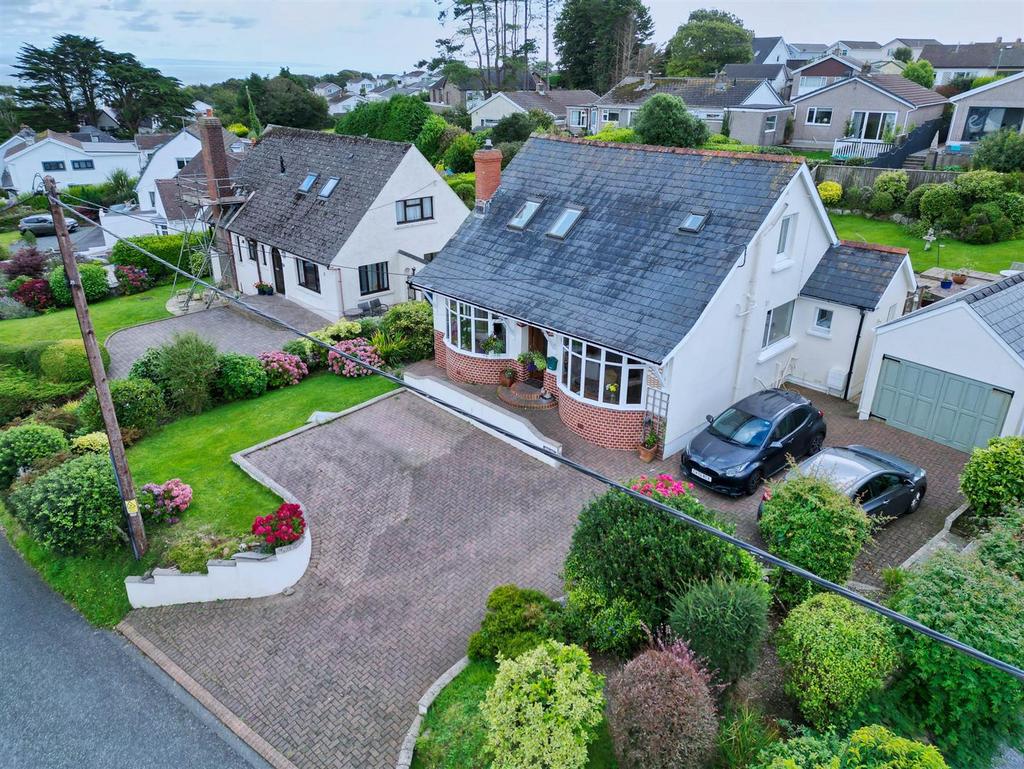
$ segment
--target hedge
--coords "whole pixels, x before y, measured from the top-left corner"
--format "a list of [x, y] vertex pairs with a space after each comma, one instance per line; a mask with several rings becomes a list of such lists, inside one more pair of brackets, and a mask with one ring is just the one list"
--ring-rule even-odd
[[0, 490], [7, 488], [20, 472], [31, 467], [35, 460], [66, 450], [68, 446], [64, 432], [54, 427], [30, 423], [13, 427], [0, 433]]
[[[79, 266], [81, 283], [87, 301], [91, 303], [100, 301], [107, 298], [111, 294], [106, 269], [100, 264], [84, 264]], [[51, 293], [57, 306], [70, 307], [73, 303], [71, 291], [68, 285], [63, 266], [58, 266], [49, 273], [48, 280]]]
[[[111, 252], [110, 261], [115, 264], [128, 265], [146, 269], [151, 279], [158, 280], [168, 277], [173, 273], [170, 269], [131, 247], [127, 243], [132, 243], [177, 266], [181, 258], [183, 246], [186, 242], [186, 233], [170, 235], [151, 235], [130, 237], [116, 243]], [[193, 243], [198, 247], [200, 238], [193, 236]], [[188, 260], [181, 260], [182, 268], [187, 268]]]

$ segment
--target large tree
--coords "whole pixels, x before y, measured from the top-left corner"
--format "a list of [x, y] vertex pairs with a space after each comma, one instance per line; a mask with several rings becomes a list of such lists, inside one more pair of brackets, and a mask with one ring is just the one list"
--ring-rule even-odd
[[651, 96], [638, 111], [634, 120], [633, 127], [639, 139], [645, 144], [682, 147], [692, 147], [699, 146], [708, 140], [709, 131], [704, 122], [687, 110], [684, 101], [676, 96], [662, 93]]
[[105, 80], [104, 95], [108, 103], [118, 111], [123, 130], [134, 135], [144, 119], [151, 118], [165, 127], [178, 127], [190, 110], [192, 101], [176, 79], [162, 75], [157, 69], [145, 67], [131, 53], [109, 54], [104, 59]]
[[934, 85], [936, 76], [935, 71], [932, 65], [929, 61], [922, 59], [906, 64], [902, 73], [903, 77], [917, 83], [922, 86], [931, 89]]
[[101, 45], [98, 39], [66, 34], [55, 38], [53, 49], [56, 56], [69, 71], [79, 95], [80, 101], [80, 113], [88, 124], [95, 126], [99, 115], [99, 105], [106, 83], [106, 74], [103, 66], [105, 57], [108, 53]]
[[325, 99], [307, 90], [288, 77], [277, 76], [267, 81], [259, 99], [254, 92], [252, 96], [259, 119], [265, 124], [274, 124], [301, 128], [318, 129], [328, 125], [328, 107]]
[[[445, 48], [468, 46], [483, 80], [485, 92], [489, 95], [493, 91], [510, 84], [527, 87], [530, 54], [537, 52], [536, 40], [530, 36], [530, 26], [535, 20], [535, 5], [544, 0], [435, 0], [441, 7], [438, 18], [443, 25], [450, 20], [458, 23], [453, 38], [437, 41], [448, 45], [438, 47], [443, 57]], [[521, 78], [511, 77], [510, 73], [518, 74]]]
[[653, 25], [648, 8], [639, 0], [566, 0], [557, 21], [554, 33], [555, 46], [560, 58], [562, 73], [570, 86], [576, 88], [590, 88], [600, 93], [605, 92], [626, 75], [637, 74], [646, 44], [653, 34]]
[[37, 127], [49, 127], [59, 130], [74, 130], [78, 123], [78, 103], [75, 85], [71, 71], [59, 58], [53, 48], [41, 48], [27, 43], [18, 52], [14, 69], [23, 85], [18, 89], [18, 98], [26, 106], [26, 110]]
[[753, 57], [752, 32], [744, 28], [742, 20], [733, 14], [718, 10], [698, 9], [690, 13], [686, 24], [680, 26], [670, 42], [670, 57], [667, 64], [668, 75], [707, 76], [719, 72], [726, 63], [749, 63]]

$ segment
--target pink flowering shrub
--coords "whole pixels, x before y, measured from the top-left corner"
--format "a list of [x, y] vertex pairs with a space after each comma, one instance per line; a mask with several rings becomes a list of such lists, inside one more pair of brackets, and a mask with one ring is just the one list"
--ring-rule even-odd
[[338, 351], [354, 356], [369, 365], [379, 367], [384, 364], [375, 347], [362, 337], [357, 337], [352, 339], [342, 340], [336, 343], [328, 355], [328, 366], [337, 374], [347, 377], [358, 377], [372, 374], [371, 370], [339, 354]]
[[260, 353], [259, 358], [267, 375], [267, 389], [274, 389], [286, 386], [298, 384], [308, 373], [308, 369], [305, 363], [298, 356], [280, 351]]
[[301, 507], [297, 504], [289, 503], [282, 503], [274, 514], [255, 517], [251, 530], [253, 534], [263, 539], [267, 546], [272, 549], [298, 541], [302, 536], [306, 526]]
[[630, 488], [643, 494], [649, 496], [656, 493], [665, 497], [675, 497], [691, 492], [695, 488], [692, 483], [676, 479], [670, 474], [660, 474], [654, 477], [642, 475], [633, 480], [629, 483]]
[[117, 265], [115, 269], [115, 274], [121, 293], [127, 295], [138, 293], [146, 290], [151, 286], [152, 282], [148, 272], [145, 268], [138, 267], [131, 265]]
[[179, 479], [175, 478], [160, 484], [149, 483], [142, 487], [143, 496], [140, 500], [143, 515], [157, 522], [177, 523], [180, 519], [180, 515], [189, 507], [192, 499], [192, 488]]

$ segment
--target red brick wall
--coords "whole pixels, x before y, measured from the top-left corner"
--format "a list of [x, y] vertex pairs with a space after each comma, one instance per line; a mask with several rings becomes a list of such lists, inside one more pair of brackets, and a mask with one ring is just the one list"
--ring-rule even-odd
[[476, 201], [480, 202], [487, 201], [491, 199], [500, 185], [502, 153], [497, 149], [481, 149], [474, 152]]
[[605, 448], [628, 450], [635, 450], [639, 444], [642, 436], [643, 422], [645, 414], [644, 410], [626, 411], [603, 408], [559, 393], [558, 402], [558, 411], [561, 419], [566, 426], [587, 440]]
[[447, 348], [444, 342], [444, 335], [442, 331], [434, 330], [434, 362], [437, 367], [444, 369], [446, 368], [446, 356]]

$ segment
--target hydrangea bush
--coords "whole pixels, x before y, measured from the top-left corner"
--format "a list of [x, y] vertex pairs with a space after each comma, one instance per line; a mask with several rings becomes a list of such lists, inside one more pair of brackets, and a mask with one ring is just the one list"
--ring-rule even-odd
[[274, 389], [286, 386], [297, 385], [308, 373], [308, 367], [298, 356], [279, 351], [260, 353], [259, 358], [267, 375], [267, 389]]
[[328, 365], [334, 373], [347, 377], [357, 377], [370, 375], [372, 371], [341, 355], [338, 351], [350, 355], [371, 366], [379, 367], [384, 364], [375, 347], [362, 337], [358, 337], [348, 340], [343, 340], [334, 345], [337, 351], [333, 350], [328, 354]]
[[141, 502], [142, 514], [155, 522], [178, 523], [180, 516], [190, 505], [192, 498], [192, 488], [179, 479], [175, 478], [160, 484], [149, 483], [144, 485], [142, 489], [144, 496]]
[[271, 550], [297, 541], [302, 537], [306, 526], [302, 510], [298, 504], [290, 503], [282, 503], [275, 513], [264, 516], [257, 516], [254, 520], [251, 530], [253, 534], [261, 538]]
[[135, 294], [147, 290], [152, 284], [152, 280], [147, 269], [130, 265], [117, 265], [115, 269], [115, 274], [120, 292], [125, 295]]

